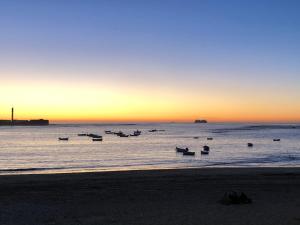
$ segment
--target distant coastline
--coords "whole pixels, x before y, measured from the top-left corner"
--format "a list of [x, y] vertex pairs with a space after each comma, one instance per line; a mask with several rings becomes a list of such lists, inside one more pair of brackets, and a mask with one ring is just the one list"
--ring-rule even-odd
[[7, 120], [0, 120], [0, 126], [48, 126], [49, 124], [49, 120], [40, 119], [38, 120]]
[[36, 120], [15, 120], [14, 117], [14, 108], [11, 108], [11, 120], [0, 120], [0, 126], [48, 126], [49, 124], [49, 120], [40, 119]]

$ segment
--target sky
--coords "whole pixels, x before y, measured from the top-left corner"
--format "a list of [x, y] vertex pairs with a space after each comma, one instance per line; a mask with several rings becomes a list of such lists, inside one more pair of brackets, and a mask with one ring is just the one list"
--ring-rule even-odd
[[194, 0], [47, 0], [0, 0], [0, 119], [9, 119], [10, 109], [14, 105], [17, 119], [33, 119], [44, 118], [53, 121], [97, 121], [122, 122], [145, 121], [186, 122], [198, 119], [206, 119], [212, 122], [300, 122], [300, 0], [227, 0]]

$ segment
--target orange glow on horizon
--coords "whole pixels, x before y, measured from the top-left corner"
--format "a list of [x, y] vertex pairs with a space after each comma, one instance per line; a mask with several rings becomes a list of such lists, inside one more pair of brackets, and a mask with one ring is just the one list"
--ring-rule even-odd
[[0, 96], [5, 96], [0, 103], [0, 119], [10, 119], [10, 109], [14, 104], [15, 110], [15, 119], [49, 119], [52, 123], [59, 122], [192, 122], [196, 119], [205, 119], [211, 122], [300, 122], [300, 104], [296, 104], [294, 99], [276, 93], [266, 97], [263, 91], [257, 90], [254, 94], [252, 91], [238, 90], [234, 92], [225, 91], [218, 87], [214, 90], [202, 88], [192, 87], [188, 89], [178, 91], [178, 87], [171, 87], [153, 88], [145, 86], [138, 86], [125, 84], [122, 86], [116, 84], [95, 82], [95, 84], [85, 83], [77, 84], [68, 83], [40, 82], [38, 83], [30, 81], [21, 85], [13, 83], [6, 83], [0, 90]]

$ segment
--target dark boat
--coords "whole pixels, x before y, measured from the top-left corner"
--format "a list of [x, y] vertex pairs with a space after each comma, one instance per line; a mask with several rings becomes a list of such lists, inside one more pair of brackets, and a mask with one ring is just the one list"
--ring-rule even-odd
[[96, 141], [102, 141], [104, 139], [100, 138], [94, 138], [91, 140]]
[[117, 135], [120, 137], [128, 137], [130, 136], [123, 133], [121, 133]]
[[134, 130], [134, 135], [140, 135], [141, 133], [141, 131], [137, 130], [135, 132]]
[[282, 140], [280, 139], [273, 139], [274, 142], [278, 142]]
[[190, 156], [194, 156], [195, 154], [195, 152], [185, 151], [187, 152], [183, 152], [183, 155]]
[[109, 130], [107, 130], [106, 129], [105, 134], [113, 134], [113, 132]]
[[187, 148], [181, 148], [177, 147], [174, 149], [178, 152], [182, 152], [180, 153], [187, 152], [190, 150]]
[[130, 134], [130, 136], [137, 136], [141, 135], [141, 131], [137, 130], [136, 131], [135, 130], [133, 134]]
[[207, 140], [213, 140], [213, 138], [212, 137], [208, 137]]
[[208, 155], [210, 150], [209, 146], [205, 145], [204, 147], [203, 145], [203, 150], [201, 150], [201, 154], [204, 155]]
[[157, 132], [157, 129], [151, 129], [153, 130], [149, 130], [149, 132]]
[[101, 135], [91, 134], [87, 134], [88, 137], [97, 138], [102, 138], [102, 136]]
[[195, 136], [197, 137], [192, 137], [195, 139], [199, 139], [199, 137]]
[[253, 143], [248, 143], [247, 146], [249, 147], [253, 147]]
[[79, 134], [77, 135], [79, 136], [87, 136], [89, 134], [83, 133]]
[[210, 149], [210, 147], [206, 145], [204, 146], [203, 147], [203, 151], [209, 151]]
[[58, 140], [61, 141], [68, 141], [70, 139], [68, 138], [63, 138], [59, 137]]

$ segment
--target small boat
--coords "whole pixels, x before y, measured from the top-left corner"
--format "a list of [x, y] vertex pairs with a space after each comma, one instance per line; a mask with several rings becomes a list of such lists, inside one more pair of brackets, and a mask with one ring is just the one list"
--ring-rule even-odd
[[199, 139], [199, 137], [195, 136], [197, 137], [192, 137], [195, 139]]
[[130, 134], [130, 136], [137, 136], [141, 135], [141, 131], [137, 130], [136, 131], [135, 130], [133, 134]]
[[83, 133], [79, 134], [77, 135], [79, 136], [87, 136], [89, 134]]
[[208, 137], [207, 140], [213, 140], [213, 138], [212, 137]]
[[69, 140], [68, 136], [67, 138], [63, 138], [59, 137], [58, 140], [61, 141], [68, 141]]
[[209, 151], [210, 149], [210, 147], [206, 145], [204, 146], [203, 147], [203, 151]]
[[278, 142], [282, 140], [280, 139], [273, 139], [274, 142]]
[[123, 133], [121, 133], [117, 136], [122, 137], [128, 137], [130, 136]]
[[105, 134], [113, 134], [113, 132], [109, 130], [107, 130], [106, 129]]
[[185, 153], [183, 152], [187, 152], [190, 150], [187, 148], [181, 148], [177, 147], [174, 149], [178, 152]]
[[253, 143], [248, 143], [247, 146], [249, 147], [253, 147]]
[[149, 130], [149, 132], [157, 132], [157, 129], [151, 129], [153, 130]]
[[165, 132], [165, 130], [163, 129], [157, 131], [161, 132]]
[[194, 156], [195, 154], [195, 152], [185, 151], [187, 152], [183, 152], [183, 155], [190, 156]]
[[140, 135], [141, 133], [141, 131], [137, 130], [133, 132], [135, 133], [133, 134], [137, 134]]
[[201, 150], [201, 155], [208, 155], [210, 150], [210, 147], [206, 145], [204, 147], [203, 145], [203, 150]]
[[97, 138], [102, 138], [102, 136], [101, 135], [91, 134], [87, 134], [88, 137]]
[[92, 141], [102, 141], [104, 139], [100, 138], [93, 138]]

